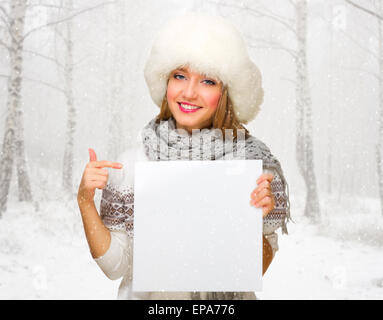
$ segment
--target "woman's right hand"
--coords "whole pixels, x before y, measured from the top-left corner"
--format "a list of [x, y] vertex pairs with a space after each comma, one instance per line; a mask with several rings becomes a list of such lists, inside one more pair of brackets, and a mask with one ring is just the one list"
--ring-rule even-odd
[[79, 188], [77, 198], [78, 204], [81, 205], [92, 203], [94, 202], [95, 190], [96, 188], [100, 189], [104, 189], [106, 187], [108, 180], [108, 170], [102, 168], [107, 167], [116, 169], [120, 169], [124, 166], [120, 163], [109, 161], [98, 161], [94, 150], [90, 148], [89, 151], [90, 160], [87, 164], [83, 173], [82, 179]]

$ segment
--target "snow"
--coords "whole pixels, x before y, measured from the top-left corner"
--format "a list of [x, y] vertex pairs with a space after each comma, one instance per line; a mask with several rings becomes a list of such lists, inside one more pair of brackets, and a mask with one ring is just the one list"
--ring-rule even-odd
[[0, 221], [0, 299], [115, 299], [120, 281], [112, 281], [107, 278], [92, 259], [82, 227], [81, 217], [75, 200], [66, 204], [61, 201], [51, 201], [40, 204], [40, 211], [36, 211], [31, 204], [13, 203], [8, 204], [8, 210]]
[[263, 291], [257, 294], [262, 299], [383, 299], [383, 218], [380, 214], [380, 205], [378, 199], [369, 198], [345, 197], [339, 200], [321, 195], [322, 221], [319, 225], [309, 224], [307, 219], [301, 214], [303, 206], [294, 208], [295, 201], [291, 199], [292, 205], [292, 214], [296, 213], [294, 223], [288, 224], [289, 235], [279, 235], [279, 250], [263, 278]]
[[[321, 197], [322, 217], [323, 222], [319, 225], [311, 225], [302, 214], [304, 205], [303, 197], [293, 197], [290, 193], [292, 214], [295, 223], [288, 223], [289, 235], [283, 235], [279, 232], [279, 249], [263, 280], [263, 291], [256, 294], [261, 299], [383, 299], [383, 238], [382, 233], [383, 219], [380, 215], [378, 199], [357, 198], [353, 197], [337, 199]], [[58, 200], [40, 203], [38, 211], [33, 204], [20, 203], [14, 198], [8, 205], [8, 210], [0, 221], [0, 299], [116, 299], [120, 279], [113, 281], [108, 279], [97, 266], [90, 254], [82, 226], [81, 216], [75, 200], [65, 202]], [[327, 204], [328, 214], [324, 209]]]

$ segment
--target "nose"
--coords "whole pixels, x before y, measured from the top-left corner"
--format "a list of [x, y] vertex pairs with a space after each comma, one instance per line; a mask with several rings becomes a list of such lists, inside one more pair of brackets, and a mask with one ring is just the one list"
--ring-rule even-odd
[[197, 90], [195, 80], [186, 81], [186, 82], [184, 90], [184, 94], [185, 98], [192, 99], [197, 97]]

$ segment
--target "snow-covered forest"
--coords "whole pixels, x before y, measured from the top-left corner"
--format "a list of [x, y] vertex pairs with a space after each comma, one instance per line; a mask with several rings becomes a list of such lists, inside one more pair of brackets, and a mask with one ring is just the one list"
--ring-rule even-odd
[[[265, 97], [258, 117], [246, 126], [250, 132], [268, 145], [271, 151], [280, 161], [289, 185], [292, 221], [287, 226], [290, 235], [279, 234], [279, 250], [263, 279], [264, 290], [256, 295], [263, 299], [383, 299], [383, 0], [241, 0], [160, 0], [133, 1], [129, 0], [0, 0], [0, 299], [115, 299], [120, 280], [110, 281], [92, 259], [85, 236], [76, 197], [83, 170], [89, 160], [88, 147], [96, 151], [98, 159], [115, 161], [120, 153], [131, 146], [138, 130], [160, 112], [151, 99], [143, 75], [143, 69], [157, 31], [170, 18], [191, 11], [206, 12], [228, 18], [244, 36], [251, 58], [261, 70]], [[96, 204], [100, 203], [101, 191], [96, 190]]]

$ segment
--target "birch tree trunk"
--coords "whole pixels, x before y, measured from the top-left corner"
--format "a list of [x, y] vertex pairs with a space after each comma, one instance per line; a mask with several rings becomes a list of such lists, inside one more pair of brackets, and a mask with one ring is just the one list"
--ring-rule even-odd
[[23, 59], [22, 53], [23, 49], [23, 39], [25, 15], [27, 4], [27, 0], [16, 0], [11, 2], [9, 18], [9, 29], [11, 45], [9, 49], [10, 65], [10, 73], [8, 81], [7, 115], [5, 123], [5, 128], [0, 163], [0, 216], [5, 212], [8, 199], [13, 167], [13, 161], [16, 160], [19, 195], [19, 201], [32, 201], [32, 196], [29, 179], [27, 172], [24, 150], [23, 125], [22, 117], [21, 102], [22, 69]]
[[378, 66], [378, 72], [377, 76], [378, 80], [378, 110], [378, 136], [376, 148], [376, 160], [377, 164], [378, 184], [378, 190], [380, 199], [381, 211], [383, 217], [383, 7], [382, 0], [372, 1], [373, 6], [374, 4], [374, 9], [370, 9], [359, 4], [349, 0], [344, 0], [349, 4], [367, 14], [373, 17], [377, 20], [378, 26], [378, 50], [377, 54]]
[[[378, 43], [379, 47], [378, 51], [379, 67], [379, 75], [378, 79], [379, 83], [379, 104], [378, 127], [378, 140], [376, 153], [377, 155], [377, 164], [378, 180], [379, 192], [381, 208], [381, 213], [383, 217], [383, 20], [377, 18], [378, 26]], [[383, 17], [383, 6], [381, 0], [378, 7], [379, 9], [379, 15]]]
[[328, 126], [327, 130], [328, 134], [327, 139], [327, 191], [330, 196], [332, 192], [332, 186], [333, 182], [332, 175], [332, 163], [333, 141], [333, 135], [334, 131], [333, 130], [334, 126], [333, 123], [334, 113], [333, 88], [334, 84], [333, 77], [334, 72], [333, 63], [333, 55], [334, 33], [334, 18], [333, 5], [330, 5], [330, 12], [331, 16], [330, 20], [331, 22], [329, 27], [330, 35], [329, 55], [330, 59], [330, 68], [331, 72], [328, 81], [329, 100], [328, 113], [329, 114], [328, 119]]
[[111, 67], [110, 72], [110, 90], [108, 104], [110, 117], [108, 127], [108, 147], [107, 154], [109, 159], [116, 159], [124, 147], [122, 143], [121, 135], [123, 131], [123, 121], [122, 112], [129, 112], [126, 108], [122, 108], [120, 101], [121, 101], [122, 87], [124, 84], [124, 71], [122, 67], [125, 57], [124, 45], [126, 45], [119, 40], [123, 39], [121, 31], [125, 32], [125, 2], [121, 1], [108, 12], [113, 12], [113, 16], [108, 21], [115, 21], [108, 30], [108, 33], [112, 31], [112, 37], [109, 36], [109, 39], [113, 39], [111, 47], [110, 56]]
[[[73, 42], [72, 35], [73, 23], [71, 18], [65, 24], [64, 28], [66, 30], [64, 39], [65, 51], [64, 77], [65, 79], [65, 88], [64, 92], [67, 106], [67, 122], [66, 137], [64, 149], [62, 185], [65, 193], [71, 198], [73, 191], [73, 169], [74, 147], [74, 137], [76, 126], [76, 111], [74, 103], [73, 88]], [[69, 16], [73, 10], [73, 4], [72, 0], [66, 0], [66, 12]]]
[[312, 104], [309, 89], [309, 85], [307, 65], [306, 39], [307, 35], [307, 0], [299, 0], [296, 2], [297, 44], [297, 56], [296, 61], [297, 83], [296, 91], [297, 109], [296, 115], [297, 117], [297, 142], [296, 146], [297, 160], [298, 167], [306, 185], [307, 194], [306, 195], [306, 203], [304, 213], [305, 216], [309, 217], [312, 222], [319, 222], [320, 216], [320, 211], [317, 190], [317, 185], [314, 167], [314, 163], [312, 133]]
[[16, 59], [14, 64], [11, 57], [12, 72], [16, 72], [16, 78], [19, 83], [17, 85], [17, 92], [15, 95], [15, 101], [17, 128], [15, 132], [15, 150], [17, 174], [19, 198], [19, 201], [32, 201], [32, 195], [29, 176], [27, 170], [25, 155], [24, 130], [23, 115], [21, 107], [21, 96], [22, 70], [23, 56], [22, 54], [24, 41], [23, 37], [25, 16], [27, 4], [27, 0], [18, 0], [16, 1], [12, 1], [11, 10], [11, 18], [14, 24], [15, 25], [10, 27], [13, 29], [11, 34], [15, 37], [14, 41], [18, 43], [16, 48], [12, 46]]

